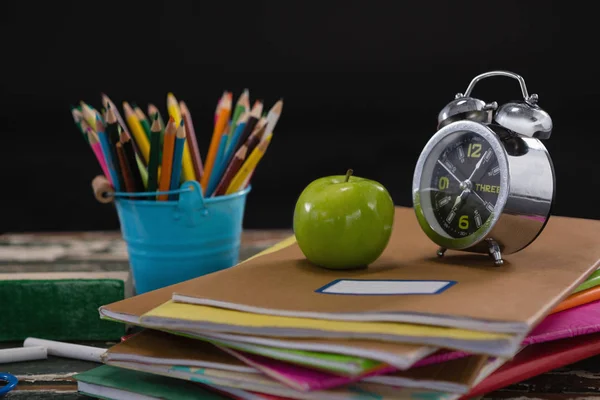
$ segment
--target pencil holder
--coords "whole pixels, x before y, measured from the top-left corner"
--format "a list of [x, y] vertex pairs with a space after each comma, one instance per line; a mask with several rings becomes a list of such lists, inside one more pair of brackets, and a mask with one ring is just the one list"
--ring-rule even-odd
[[135, 198], [154, 196], [159, 193], [114, 193], [114, 199], [120, 222], [122, 234], [127, 246], [132, 275], [137, 295], [143, 293], [184, 281], [230, 267], [238, 263], [245, 203], [250, 187], [230, 195], [204, 198], [199, 183], [195, 181], [185, 181], [178, 190], [160, 193], [165, 194], [178, 194], [178, 200], [166, 201], [158, 201]]

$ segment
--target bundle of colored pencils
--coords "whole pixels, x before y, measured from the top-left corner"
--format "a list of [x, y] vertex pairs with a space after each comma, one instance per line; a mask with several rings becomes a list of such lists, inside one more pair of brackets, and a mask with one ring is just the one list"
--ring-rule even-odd
[[[225, 91], [218, 102], [215, 112], [214, 125], [209, 148], [203, 159], [200, 153], [190, 111], [182, 100], [178, 102], [172, 92], [167, 95], [168, 118], [165, 123], [159, 110], [154, 104], [148, 104], [147, 115], [136, 105], [123, 102], [124, 120], [118, 109], [109, 97], [103, 93], [101, 112], [83, 101], [71, 110], [75, 123], [92, 149], [104, 174], [116, 192], [149, 193], [147, 197], [135, 197], [141, 199], [162, 201], [177, 200], [177, 194], [162, 193], [178, 190], [182, 182], [193, 180], [200, 182], [205, 197], [228, 195], [243, 190], [249, 185], [254, 172], [270, 144], [274, 130], [282, 111], [283, 101], [279, 100], [267, 112], [263, 112], [263, 102], [257, 99], [250, 108], [249, 90], [245, 89], [234, 106], [231, 92]], [[161, 194], [149, 195], [157, 192]]]

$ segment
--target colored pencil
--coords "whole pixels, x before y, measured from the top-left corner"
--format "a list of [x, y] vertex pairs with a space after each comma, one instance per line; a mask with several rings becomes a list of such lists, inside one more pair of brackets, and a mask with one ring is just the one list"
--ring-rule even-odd
[[82, 100], [80, 103], [82, 110], [82, 114], [85, 121], [90, 125], [92, 129], [97, 130], [96, 125], [96, 116], [94, 110], [84, 102]]
[[251, 135], [247, 138], [246, 144], [248, 148], [248, 152], [251, 153], [259, 143], [263, 137], [266, 131], [267, 123], [266, 118], [260, 120], [257, 124], [254, 130]]
[[151, 128], [150, 123], [147, 118], [143, 112], [138, 106], [134, 104], [133, 107], [135, 113], [137, 117], [140, 122], [148, 140], [150, 141], [151, 139], [151, 131], [150, 133]]
[[[159, 182], [159, 192], [168, 191], [170, 187], [170, 182], [172, 167], [174, 149], [176, 132], [177, 129], [174, 120], [173, 116], [170, 116], [169, 120], [165, 129], [165, 134], [161, 166], [161, 174]], [[168, 195], [158, 195], [158, 201], [164, 201], [168, 200]]]
[[136, 153], [133, 146], [133, 140], [129, 134], [121, 129], [120, 125], [118, 125], [119, 142], [122, 144], [123, 149], [127, 162], [131, 170], [131, 174], [135, 188], [135, 190], [141, 192], [145, 190], [147, 185], [147, 176], [146, 167], [140, 162], [138, 162], [139, 157]]
[[113, 159], [110, 148], [110, 144], [108, 139], [108, 135], [103, 131], [99, 131], [95, 133], [97, 133], [102, 150], [111, 179], [113, 186], [117, 192], [121, 190], [120, 181], [115, 168], [115, 163], [119, 161]]
[[121, 172], [123, 177], [125, 191], [131, 193], [136, 192], [136, 188], [133, 181], [133, 177], [131, 172], [132, 168], [128, 164], [126, 156], [123, 147], [122, 143], [118, 142], [116, 145], [116, 151], [120, 167]]
[[246, 187], [253, 170], [256, 168], [268, 147], [272, 137], [272, 133], [269, 133], [250, 154], [231, 181], [225, 193], [227, 195], [235, 192]]
[[235, 145], [235, 150], [237, 151], [241, 145], [245, 143], [252, 132], [253, 132], [256, 125], [260, 119], [260, 107], [254, 107], [251, 111], [247, 122], [245, 126], [243, 131], [239, 137], [237, 143], [232, 143], [232, 145]]
[[161, 114], [157, 107], [153, 104], [149, 104], [148, 107], [148, 114], [149, 118], [153, 121], [156, 115], [158, 115], [158, 119], [161, 127], [162, 127], [160, 143], [161, 148], [160, 150], [160, 154], [162, 158], [162, 147], [164, 143], [164, 130], [165, 124]]
[[148, 185], [147, 189], [149, 192], [153, 192], [157, 191], [158, 185], [159, 170], [161, 150], [161, 138], [163, 134], [163, 129], [158, 118], [158, 114], [155, 114], [153, 123], [151, 127], [150, 159], [148, 165]]
[[74, 106], [71, 105], [70, 108], [71, 108], [71, 112], [73, 119], [77, 126], [80, 131], [84, 134], [86, 134], [86, 132], [82, 130], [81, 126], [81, 122], [83, 119], [83, 115], [81, 111]]
[[273, 106], [269, 111], [266, 118], [267, 120], [266, 132], [271, 133], [273, 132], [280, 117], [282, 111], [283, 105], [283, 99], [279, 99]]
[[[182, 161], [182, 175], [184, 180], [197, 180], [194, 170], [191, 156], [189, 146], [185, 140]], [[178, 102], [173, 93], [169, 92], [167, 96], [167, 106], [169, 115], [174, 118], [175, 126], [178, 127], [182, 121], [182, 117]]]
[[262, 101], [263, 100], [256, 100], [251, 110], [251, 114], [257, 116], [255, 117], [260, 118], [262, 116], [264, 104]]
[[102, 103], [105, 108], [108, 109], [109, 104], [113, 110], [118, 121], [121, 126], [121, 129], [129, 134], [131, 134], [129, 132], [126, 124], [114, 103], [106, 94], [102, 93], [101, 95], [102, 99]]
[[[138, 154], [139, 153], [135, 153], [135, 160], [139, 170], [143, 184], [144, 189], [145, 188], [147, 187], [148, 179], [148, 175], [146, 167]], [[133, 142], [133, 140], [130, 141]]]
[[164, 127], [164, 122], [161, 114], [159, 110], [155, 105], [150, 103], [148, 106], [147, 113], [148, 111], [148, 116], [152, 121], [155, 119], [155, 115], [158, 115], [158, 119], [161, 127]]
[[241, 115], [228, 139], [227, 147], [226, 149], [229, 156], [228, 159], [232, 157], [235, 152], [235, 144], [239, 141], [241, 136], [243, 132], [249, 117], [249, 112], [246, 112]]
[[146, 166], [149, 159], [149, 152], [150, 148], [149, 143], [143, 128], [137, 116], [128, 102], [123, 102], [123, 106], [125, 114], [125, 117], [133, 135], [133, 137], [140, 151], [143, 158], [142, 160]]
[[208, 198], [212, 194], [219, 182], [223, 172], [227, 165], [225, 158], [225, 149], [227, 144], [228, 134], [221, 135], [221, 141], [220, 141], [216, 159], [215, 160], [215, 164], [211, 174], [207, 188], [205, 193]]
[[[170, 190], [175, 190], [179, 189], [182, 171], [182, 162], [184, 147], [186, 140], [186, 136], [185, 125], [183, 119], [182, 119], [179, 127], [176, 132], [173, 156], [171, 177], [170, 180]], [[176, 200], [178, 196], [174, 194], [169, 195], [169, 200]]]
[[238, 124], [236, 123], [243, 113], [249, 109], [249, 89], [244, 89], [237, 102], [231, 119], [231, 126], [234, 127]]
[[71, 106], [71, 111], [73, 119], [78, 129], [81, 133], [85, 141], [89, 144], [89, 140], [86, 127], [90, 125], [85, 123], [82, 112], [80, 110], [73, 106]]
[[169, 116], [173, 118], [175, 126], [178, 127], [180, 123], [181, 119], [181, 115], [178, 102], [176, 98], [172, 92], [167, 93], [167, 108]]
[[222, 107], [222, 105], [226, 97], [227, 97], [228, 91], [224, 90], [226, 91], [223, 91], [222, 95], [219, 99], [216, 106], [214, 116], [214, 122], [212, 122], [216, 125], [218, 118], [220, 114], [220, 111]]
[[221, 168], [221, 173], [217, 176], [220, 183], [221, 178], [221, 174], [222, 175], [236, 153], [237, 150], [233, 144], [237, 142], [243, 131], [247, 122], [249, 114], [246, 111], [238, 120], [238, 124], [233, 133], [228, 136], [228, 143], [226, 147], [225, 153], [220, 162]]
[[217, 154], [221, 138], [222, 135], [230, 116], [231, 108], [231, 100], [227, 95], [221, 107], [219, 116], [216, 124], [215, 124], [206, 160], [203, 176], [201, 182], [201, 186], [204, 192], [206, 191]]
[[231, 182], [231, 181], [242, 165], [247, 155], [247, 147], [243, 144], [235, 154], [231, 161], [228, 165], [218, 185], [213, 194], [213, 196], [217, 196], [224, 195], [226, 190]]
[[199, 149], [191, 115], [187, 106], [184, 101], [180, 101], [180, 108], [181, 114], [185, 124], [186, 131], [187, 141], [189, 148], [196, 180], [201, 180], [203, 173], [203, 165], [202, 160]]
[[[118, 157], [115, 145], [119, 142], [120, 138], [117, 121], [113, 111], [109, 104], [109, 108], [107, 111], [107, 124], [104, 129], [109, 145], [110, 157], [113, 161], [116, 174], [119, 181], [118, 187], [124, 188], [124, 183], [120, 165], [118, 161]], [[96, 125], [100, 128], [105, 126], [104, 125], [98, 120]]]
[[88, 140], [91, 148], [94, 153], [101, 168], [105, 177], [107, 177], [113, 187], [114, 187], [113, 181], [113, 177], [110, 173], [107, 166], [98, 136], [89, 126], [87, 129], [86, 136], [88, 136]]

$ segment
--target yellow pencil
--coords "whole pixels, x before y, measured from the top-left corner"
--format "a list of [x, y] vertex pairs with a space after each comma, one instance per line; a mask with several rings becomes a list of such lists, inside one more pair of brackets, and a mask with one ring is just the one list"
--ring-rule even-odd
[[175, 126], [179, 126], [180, 125], [181, 117], [181, 113], [178, 102], [173, 93], [169, 92], [167, 96], [167, 108], [169, 116], [172, 116], [174, 120]]
[[240, 168], [231, 181], [225, 193], [227, 195], [235, 192], [245, 187], [252, 174], [266, 151], [272, 138], [272, 133], [268, 133], [261, 141], [251, 153]]
[[83, 117], [88, 124], [92, 127], [92, 129], [96, 130], [96, 117], [95, 110], [93, 109], [83, 101], [79, 101], [82, 109], [82, 113]]
[[149, 161], [150, 147], [148, 139], [144, 130], [135, 112], [132, 108], [127, 102], [123, 102], [123, 106], [127, 123], [134, 136], [135, 142], [137, 146], [142, 154], [144, 161], [145, 165], [147, 165]]
[[[187, 139], [184, 144], [184, 147], [182, 159], [182, 171], [181, 178], [186, 181], [191, 180], [197, 180], [194, 170], [191, 155]], [[167, 96], [167, 108], [169, 116], [172, 116], [175, 122], [176, 126], [179, 126], [182, 117], [180, 108], [178, 102], [173, 93], [169, 92]]]

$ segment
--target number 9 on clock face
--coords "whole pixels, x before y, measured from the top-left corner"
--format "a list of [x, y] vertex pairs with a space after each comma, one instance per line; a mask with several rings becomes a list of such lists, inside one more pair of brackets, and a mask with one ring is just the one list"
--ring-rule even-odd
[[449, 247], [460, 248], [473, 243], [485, 235], [504, 205], [506, 194], [506, 165], [505, 152], [497, 137], [486, 128], [483, 132], [459, 131], [436, 135], [431, 139], [421, 156], [415, 173], [416, 185], [413, 185], [414, 196], [427, 225], [439, 236], [446, 239]]

